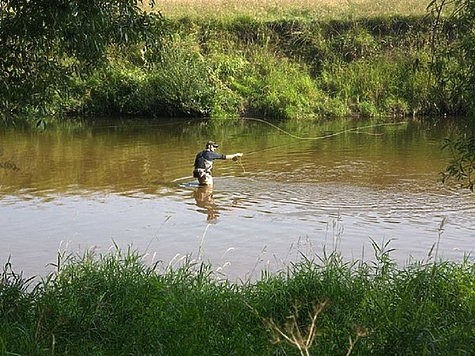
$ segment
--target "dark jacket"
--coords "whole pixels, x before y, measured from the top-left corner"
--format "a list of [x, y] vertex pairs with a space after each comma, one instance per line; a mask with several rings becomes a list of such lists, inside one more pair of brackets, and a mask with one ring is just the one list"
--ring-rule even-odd
[[226, 159], [226, 155], [207, 150], [203, 150], [196, 155], [194, 166], [193, 175], [197, 179], [203, 172], [211, 174], [213, 165], [213, 160], [218, 159]]

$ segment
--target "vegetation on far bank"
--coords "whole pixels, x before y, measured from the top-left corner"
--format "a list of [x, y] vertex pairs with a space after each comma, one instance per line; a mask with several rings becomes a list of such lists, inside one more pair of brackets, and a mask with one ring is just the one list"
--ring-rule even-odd
[[189, 259], [180, 266], [145, 265], [137, 253], [111, 253], [101, 256], [86, 254], [81, 257], [58, 258], [57, 271], [39, 282], [33, 283], [16, 274], [8, 262], [4, 267], [0, 279], [0, 353], [33, 355], [54, 354], [161, 354], [165, 355], [228, 354], [289, 355], [334, 354], [436, 354], [440, 355], [471, 354], [475, 340], [475, 264], [467, 260], [457, 263], [431, 260], [410, 264], [404, 268], [397, 267], [384, 248], [375, 246], [375, 262], [344, 262], [338, 254], [303, 260], [290, 266], [287, 271], [271, 275], [263, 274], [261, 279], [252, 283], [234, 284], [224, 280], [205, 263]]
[[[466, 42], [471, 40], [466, 31], [474, 23], [468, 2], [457, 1], [463, 8], [452, 16], [441, 16], [452, 2], [433, 1], [425, 14], [410, 15], [415, 8], [405, 4], [409, 14], [400, 14], [402, 1], [387, 7], [387, 12], [367, 12], [369, 2], [347, 3], [349, 16], [312, 17], [284, 16], [269, 19], [248, 15], [237, 15], [233, 17], [172, 17], [142, 10], [138, 5], [146, 6], [142, 1], [92, 0], [87, 2], [34, 0], [26, 8], [20, 0], [8, 0], [1, 4], [1, 40], [5, 45], [0, 48], [0, 113], [4, 122], [25, 115], [43, 122], [67, 114], [126, 114], [157, 117], [184, 116], [220, 117], [245, 115], [277, 119], [285, 119], [346, 116], [351, 115], [369, 117], [381, 116], [394, 117], [430, 114], [465, 114], [474, 107], [470, 88], [472, 63], [465, 55], [470, 48]], [[292, 14], [291, 2], [281, 4], [282, 11]], [[341, 9], [339, 2], [328, 1], [328, 6]], [[308, 3], [307, 8], [319, 8], [316, 3]], [[158, 1], [156, 9], [164, 5]], [[31, 17], [38, 13], [40, 18]]]

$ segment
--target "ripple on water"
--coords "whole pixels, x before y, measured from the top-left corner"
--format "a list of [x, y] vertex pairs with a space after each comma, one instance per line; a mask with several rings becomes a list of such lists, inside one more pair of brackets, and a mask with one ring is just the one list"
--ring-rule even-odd
[[346, 184], [318, 183], [290, 183], [248, 178], [221, 179], [220, 187], [224, 192], [216, 198], [224, 200], [226, 195], [232, 195], [239, 208], [258, 213], [270, 213], [282, 216], [291, 216], [307, 219], [317, 219], [321, 216], [330, 214], [343, 215], [358, 222], [362, 226], [379, 226], [387, 231], [397, 229], [399, 224], [406, 223], [432, 225], [444, 217], [450, 217], [452, 224], [473, 225], [475, 207], [465, 194], [456, 194], [445, 189], [435, 189], [431, 191], [406, 190], [403, 186], [392, 189], [374, 189]]

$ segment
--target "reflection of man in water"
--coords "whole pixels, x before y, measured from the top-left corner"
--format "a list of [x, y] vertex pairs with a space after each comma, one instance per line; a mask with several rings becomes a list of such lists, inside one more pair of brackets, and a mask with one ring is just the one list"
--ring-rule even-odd
[[213, 222], [219, 217], [219, 213], [218, 208], [214, 201], [213, 194], [212, 185], [200, 185], [194, 192], [194, 196], [197, 206], [202, 209], [199, 210], [207, 214], [207, 222]]
[[193, 173], [193, 177], [197, 178], [200, 185], [213, 185], [212, 171], [213, 165], [213, 160], [217, 159], [230, 160], [228, 159], [236, 160], [243, 155], [241, 153], [237, 153], [230, 155], [221, 154], [216, 152], [215, 151], [218, 146], [215, 142], [209, 140], [206, 144], [205, 149], [197, 154], [195, 160]]

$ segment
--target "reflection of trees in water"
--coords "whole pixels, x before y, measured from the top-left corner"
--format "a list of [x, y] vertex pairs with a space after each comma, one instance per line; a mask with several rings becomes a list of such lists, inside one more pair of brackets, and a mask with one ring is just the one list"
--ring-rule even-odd
[[[10, 170], [16, 172], [20, 170], [18, 166], [10, 159], [2, 160], [0, 158], [0, 165], [0, 169]], [[0, 147], [0, 157], [1, 158], [3, 154], [3, 151]]]
[[219, 215], [219, 211], [218, 207], [215, 202], [213, 195], [213, 190], [212, 186], [199, 186], [193, 193], [196, 203], [196, 204], [200, 209], [197, 210], [206, 214], [207, 214], [207, 222], [215, 222]]
[[[363, 130], [318, 141], [298, 140], [262, 123], [248, 120], [228, 120], [218, 123], [203, 120], [183, 121], [176, 120], [168, 125], [164, 123], [150, 126], [144, 123], [135, 126], [130, 120], [112, 127], [104, 122], [98, 123], [98, 127], [67, 126], [50, 128], [43, 132], [26, 128], [12, 128], [1, 133], [0, 164], [1, 183], [14, 191], [33, 186], [39, 191], [49, 191], [62, 192], [77, 188], [91, 191], [136, 192], [160, 196], [176, 194], [176, 180], [190, 176], [194, 158], [203, 141], [213, 138], [222, 143], [223, 151], [244, 151], [243, 161], [220, 168], [216, 175], [251, 175], [278, 181], [289, 178], [293, 181], [308, 182], [334, 181], [367, 184], [391, 184], [399, 177], [427, 176], [438, 177], [441, 153], [434, 149], [433, 142], [442, 139], [450, 132], [459, 131], [458, 121], [443, 120], [429, 127], [420, 122]], [[347, 121], [312, 123], [303, 122], [299, 124], [276, 123], [283, 129], [301, 136], [316, 137], [354, 127]], [[359, 121], [358, 126], [372, 125]], [[375, 132], [379, 135], [365, 135]]]
[[15, 172], [20, 170], [14, 162], [10, 160], [5, 160], [7, 161], [0, 162], [0, 169], [4, 169], [8, 170], [15, 171]]

